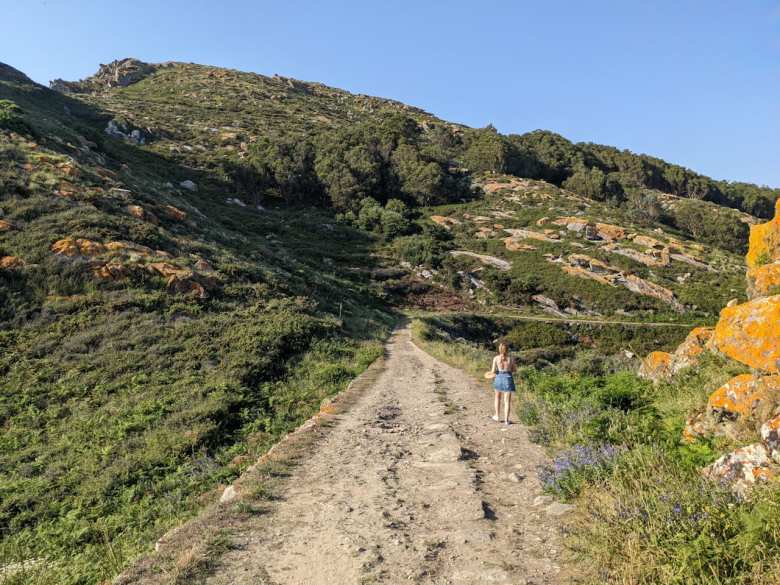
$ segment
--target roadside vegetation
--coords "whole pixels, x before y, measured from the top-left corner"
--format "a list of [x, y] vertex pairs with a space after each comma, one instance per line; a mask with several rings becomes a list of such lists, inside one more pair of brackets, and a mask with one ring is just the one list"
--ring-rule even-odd
[[[773, 582], [780, 576], [777, 554], [780, 549], [780, 503], [775, 486], [757, 489], [749, 499], [739, 499], [727, 489], [705, 479], [697, 471], [731, 446], [725, 438], [685, 444], [680, 438], [687, 414], [705, 404], [709, 390], [743, 370], [736, 364], [711, 356], [694, 371], [682, 372], [674, 381], [655, 386], [634, 376], [632, 364], [604, 347], [605, 355], [595, 363], [588, 349], [577, 349], [572, 356], [529, 361], [528, 346], [538, 343], [540, 353], [560, 345], [567, 327], [523, 322], [513, 323], [465, 314], [451, 317], [421, 317], [412, 324], [415, 340], [434, 355], [481, 378], [495, 350], [495, 338], [514, 342], [519, 361], [517, 411], [520, 421], [530, 426], [532, 439], [545, 447], [552, 457], [551, 464], [537, 471], [544, 489], [561, 500], [574, 503], [578, 507], [568, 541], [592, 583], [682, 584], [751, 584]], [[673, 348], [680, 339], [676, 334], [644, 329], [634, 341], [639, 345]]]

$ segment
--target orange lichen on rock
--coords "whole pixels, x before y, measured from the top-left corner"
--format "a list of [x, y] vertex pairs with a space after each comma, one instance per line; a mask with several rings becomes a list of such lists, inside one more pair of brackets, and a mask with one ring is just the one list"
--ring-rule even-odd
[[742, 304], [724, 307], [721, 312], [714, 334], [714, 346], [722, 353], [753, 368], [771, 373], [778, 373], [780, 364], [780, 294], [756, 299]]
[[675, 373], [681, 369], [695, 365], [703, 352], [708, 348], [708, 344], [712, 338], [714, 333], [714, 328], [710, 327], [697, 327], [691, 330], [686, 338], [677, 348], [673, 354], [672, 366], [672, 372]]
[[155, 225], [159, 223], [157, 216], [145, 209], [139, 205], [130, 205], [125, 209], [133, 216], [143, 221], [146, 221]]
[[93, 275], [101, 280], [116, 281], [126, 278], [130, 273], [130, 268], [118, 262], [110, 262], [94, 267], [92, 270]]
[[156, 262], [147, 265], [146, 267], [148, 271], [159, 274], [160, 275], [166, 277], [176, 276], [180, 278], [185, 278], [188, 276], [192, 275], [192, 271], [166, 262]]
[[780, 197], [775, 204], [775, 215], [773, 219], [766, 223], [750, 226], [749, 247], [746, 259], [748, 268], [755, 268], [765, 264], [780, 261]]
[[461, 224], [461, 222], [455, 218], [445, 216], [437, 215], [432, 215], [430, 218], [432, 221], [448, 229], [452, 226]]
[[164, 214], [170, 218], [179, 221], [184, 221], [187, 217], [187, 213], [184, 211], [172, 205], [164, 205], [161, 209]]
[[640, 377], [656, 382], [664, 379], [668, 379], [671, 375], [671, 368], [673, 357], [671, 353], [660, 351], [653, 351], [644, 358], [638, 372]]
[[15, 226], [10, 222], [6, 220], [0, 219], [0, 231], [7, 231], [13, 229]]
[[24, 267], [27, 263], [22, 259], [15, 256], [4, 256], [0, 258], [0, 269], [15, 269]]
[[742, 447], [721, 457], [713, 463], [702, 470], [704, 476], [716, 482], [728, 484], [734, 492], [741, 496], [745, 495], [756, 482], [769, 479], [774, 476], [774, 472], [768, 450], [763, 444], [759, 443]]
[[749, 415], [757, 405], [771, 393], [780, 392], [780, 376], [771, 376], [757, 377], [751, 374], [742, 374], [734, 377], [710, 395], [707, 405], [713, 412], [736, 417]]
[[605, 223], [596, 223], [595, 225], [597, 234], [601, 239], [609, 241], [619, 240], [625, 238], [625, 229], [619, 226]]
[[64, 238], [54, 243], [51, 247], [51, 251], [55, 254], [74, 258], [82, 256], [87, 257], [93, 257], [105, 252], [106, 248], [103, 244], [91, 240], [79, 238], [78, 239], [70, 238]]
[[747, 275], [748, 283], [748, 293], [750, 298], [754, 298], [776, 294], [780, 294], [780, 261], [748, 269]]

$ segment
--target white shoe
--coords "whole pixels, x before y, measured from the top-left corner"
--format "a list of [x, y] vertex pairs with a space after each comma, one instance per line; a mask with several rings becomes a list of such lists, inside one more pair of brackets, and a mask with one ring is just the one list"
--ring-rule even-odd
[[499, 417], [495, 415], [494, 414], [491, 418], [493, 421], [498, 422], [500, 421]]

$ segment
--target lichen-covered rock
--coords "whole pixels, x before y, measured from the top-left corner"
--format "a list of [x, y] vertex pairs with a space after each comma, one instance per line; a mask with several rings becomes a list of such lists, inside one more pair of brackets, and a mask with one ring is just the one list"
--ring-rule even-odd
[[672, 373], [671, 369], [673, 356], [669, 352], [655, 351], [647, 355], [642, 362], [638, 372], [639, 377], [656, 382], [670, 378]]
[[54, 243], [51, 247], [51, 251], [56, 254], [73, 258], [82, 257], [93, 257], [104, 253], [106, 250], [105, 246], [101, 243], [86, 239], [78, 238], [79, 239], [65, 238]]
[[187, 217], [187, 213], [184, 211], [172, 205], [164, 205], [161, 210], [165, 215], [171, 219], [178, 221], [184, 221]]
[[445, 216], [437, 215], [430, 216], [431, 221], [440, 225], [446, 229], [451, 229], [451, 226], [460, 225], [461, 222], [458, 219]]
[[775, 203], [775, 215], [773, 219], [766, 223], [750, 226], [749, 249], [746, 257], [746, 261], [748, 268], [756, 268], [765, 264], [772, 263], [780, 260], [780, 198]]
[[130, 272], [130, 268], [119, 262], [114, 261], [96, 266], [91, 270], [94, 276], [99, 279], [109, 281], [116, 281], [121, 280], [129, 276]]
[[768, 297], [758, 298], [745, 303], [726, 307], [721, 311], [719, 320], [715, 328], [713, 342], [718, 351], [752, 368], [771, 373], [777, 373], [780, 362], [780, 294]]
[[160, 222], [156, 215], [139, 205], [130, 205], [125, 209], [133, 216], [141, 220], [157, 225]]
[[690, 331], [687, 337], [677, 348], [673, 354], [673, 358], [671, 366], [673, 375], [684, 368], [696, 365], [701, 355], [706, 351], [714, 333], [714, 328], [710, 327], [696, 327]]
[[648, 248], [656, 248], [660, 249], [664, 248], [666, 244], [654, 238], [639, 234], [641, 235], [637, 235], [633, 238], [633, 242], [638, 245], [647, 247]]
[[577, 217], [566, 216], [558, 218], [552, 222], [555, 225], [566, 227], [567, 230], [579, 233], [584, 231], [590, 223], [588, 219]]
[[721, 457], [713, 463], [702, 470], [704, 476], [714, 481], [728, 486], [737, 494], [744, 497], [756, 482], [770, 480], [775, 474], [769, 452], [765, 445], [759, 443], [746, 446], [738, 449]]
[[771, 457], [776, 463], [780, 463], [780, 415], [777, 415], [764, 423], [760, 430], [761, 438], [764, 444], [767, 448]]
[[166, 262], [156, 262], [147, 265], [146, 268], [149, 272], [155, 273], [167, 278], [174, 276], [181, 278], [185, 278], [192, 275], [192, 271]]
[[780, 294], [780, 261], [748, 269], [747, 273], [748, 287], [748, 297], [753, 298]]
[[521, 252], [524, 251], [532, 251], [537, 249], [535, 246], [524, 243], [521, 239], [517, 239], [513, 237], [508, 237], [503, 240], [506, 248], [509, 251]]
[[0, 231], [8, 231], [14, 228], [15, 226], [11, 222], [6, 220], [0, 219]]
[[625, 238], [626, 232], [624, 228], [615, 225], [604, 223], [596, 223], [595, 226], [597, 235], [602, 239], [608, 241], [613, 241]]
[[780, 376], [755, 376], [751, 374], [741, 374], [731, 379], [712, 393], [708, 400], [707, 406], [714, 413], [733, 418], [750, 414], [757, 405], [771, 393], [780, 393]]
[[4, 256], [0, 258], [0, 269], [4, 269], [8, 270], [21, 268], [25, 266], [26, 262], [22, 259], [18, 257], [14, 256]]

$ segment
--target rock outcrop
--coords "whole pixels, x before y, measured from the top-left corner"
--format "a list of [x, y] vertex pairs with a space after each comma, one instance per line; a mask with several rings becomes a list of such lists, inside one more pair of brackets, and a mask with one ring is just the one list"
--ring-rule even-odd
[[468, 257], [473, 258], [486, 265], [492, 266], [502, 271], [507, 271], [511, 269], [511, 262], [496, 257], [463, 250], [456, 250], [449, 253], [455, 257]]
[[748, 268], [755, 268], [759, 266], [780, 261], [780, 197], [775, 203], [775, 216], [771, 221], [761, 224], [750, 226], [749, 245], [746, 261]]
[[459, 224], [462, 223], [458, 219], [445, 216], [437, 215], [433, 215], [429, 218], [434, 222], [448, 230], [453, 226], [461, 225]]
[[26, 266], [26, 262], [22, 259], [18, 257], [14, 256], [4, 256], [0, 258], [0, 269], [10, 270], [15, 269], [21, 268]]
[[671, 353], [660, 351], [653, 351], [644, 358], [637, 373], [641, 377], [655, 382], [670, 378], [671, 376], [672, 361], [673, 357]]
[[748, 294], [750, 298], [754, 298], [776, 294], [780, 294], [780, 199], [776, 201], [775, 216], [771, 221], [750, 227], [749, 248], [746, 258], [747, 268]]
[[106, 90], [115, 87], [122, 87], [130, 85], [139, 81], [156, 71], [159, 66], [143, 62], [133, 58], [120, 59], [107, 64], [101, 64], [97, 73], [83, 80], [74, 82], [57, 79], [50, 82], [50, 88], [61, 93], [88, 93]]
[[752, 368], [769, 373], [778, 373], [780, 365], [780, 295], [760, 298], [741, 304], [726, 307], [721, 311], [720, 318], [715, 328], [714, 345], [722, 353]]
[[697, 364], [700, 357], [707, 349], [712, 339], [713, 329], [706, 327], [697, 327], [690, 331], [686, 338], [676, 349], [673, 353], [659, 351], [651, 352], [643, 360], [638, 373], [640, 377], [656, 382], [668, 379], [683, 369]]
[[769, 452], [765, 445], [759, 443], [740, 448], [721, 457], [713, 463], [702, 470], [703, 475], [719, 483], [730, 486], [733, 491], [740, 496], [744, 497], [752, 486], [758, 481], [765, 481], [771, 479], [775, 474]]

